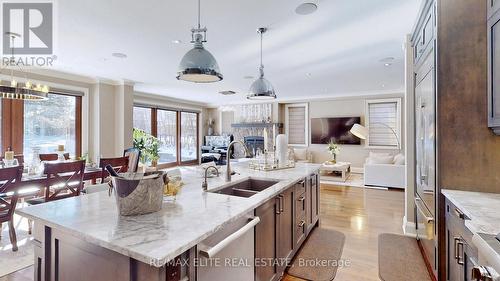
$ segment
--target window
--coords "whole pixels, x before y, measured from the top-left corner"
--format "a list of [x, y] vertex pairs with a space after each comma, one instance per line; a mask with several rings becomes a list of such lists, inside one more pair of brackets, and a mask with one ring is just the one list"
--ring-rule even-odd
[[63, 95], [49, 94], [47, 100], [43, 101], [24, 101], [24, 117], [23, 154], [26, 159], [31, 159], [33, 148], [40, 147], [40, 153], [51, 153], [57, 150], [57, 145], [64, 145], [66, 151], [73, 155], [77, 155], [76, 134], [76, 97]]
[[197, 138], [198, 134], [198, 114], [189, 112], [181, 112], [181, 161], [183, 162], [195, 160], [198, 158], [197, 152], [198, 142]]
[[199, 148], [198, 133], [199, 114], [195, 112], [191, 112], [169, 109], [154, 108], [145, 106], [134, 106], [133, 115], [133, 123], [135, 128], [141, 129], [157, 137], [161, 143], [159, 155], [160, 157], [158, 163], [161, 168], [183, 164], [190, 164], [198, 163], [199, 156], [198, 153]]
[[151, 123], [152, 125], [151, 117], [152, 117], [150, 108], [142, 107], [134, 107], [133, 110], [133, 124], [134, 128], [140, 129], [143, 130], [148, 133], [151, 134]]
[[17, 154], [23, 154], [24, 158], [27, 163], [31, 160], [34, 147], [39, 147], [41, 153], [52, 153], [56, 151], [58, 145], [64, 145], [66, 151], [70, 153], [71, 157], [77, 157], [81, 155], [81, 150], [82, 138], [81, 134], [82, 106], [82, 97], [78, 92], [74, 95], [55, 93], [52, 92], [48, 94], [48, 99], [40, 101], [29, 101], [2, 99], [1, 104], [2, 110], [1, 114], [2, 124], [2, 152], [11, 149]]
[[157, 137], [161, 142], [159, 163], [173, 163], [177, 162], [177, 111], [157, 110]]
[[400, 141], [401, 114], [400, 110], [401, 99], [396, 99], [370, 100], [366, 101], [366, 122], [369, 132], [366, 144], [370, 148], [393, 149], [397, 149]]
[[308, 146], [308, 126], [309, 122], [308, 115], [308, 104], [290, 104], [286, 105], [285, 110], [285, 114], [286, 134], [288, 137], [288, 141], [289, 145], [300, 146]]

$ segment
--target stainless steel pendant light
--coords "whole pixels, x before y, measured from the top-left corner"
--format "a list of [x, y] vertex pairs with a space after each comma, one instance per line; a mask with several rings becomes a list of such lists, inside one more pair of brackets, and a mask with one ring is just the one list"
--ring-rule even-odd
[[262, 57], [263, 49], [262, 45], [263, 39], [263, 35], [268, 29], [263, 27], [256, 30], [260, 35], [261, 42], [260, 47], [260, 65], [259, 70], [260, 74], [259, 78], [254, 81], [251, 86], [248, 94], [246, 99], [255, 100], [265, 100], [276, 99], [276, 96], [274, 88], [268, 80], [264, 78], [264, 69]]
[[[16, 33], [10, 32], [6, 32], [4, 35], [10, 37], [11, 41], [11, 57], [8, 61], [8, 65], [11, 66], [10, 73], [11, 79], [6, 83], [0, 83], [0, 98], [23, 100], [44, 100], [48, 99], [49, 86], [45, 85], [37, 84], [33, 84], [28, 78], [28, 73], [22, 69], [20, 65], [16, 61], [14, 54], [14, 45], [15, 39], [20, 37], [20, 35]], [[16, 66], [19, 68], [20, 72], [24, 73], [26, 81], [23, 86], [23, 83], [18, 83], [14, 77], [14, 71], [12, 66]]]
[[224, 77], [221, 73], [217, 62], [213, 55], [203, 47], [203, 43], [206, 42], [206, 36], [207, 28], [205, 27], [201, 28], [200, 17], [201, 12], [200, 9], [200, 0], [198, 0], [198, 24], [197, 28], [191, 28], [192, 38], [191, 43], [194, 43], [194, 48], [185, 54], [180, 63], [176, 79], [197, 83], [209, 83], [221, 81]]

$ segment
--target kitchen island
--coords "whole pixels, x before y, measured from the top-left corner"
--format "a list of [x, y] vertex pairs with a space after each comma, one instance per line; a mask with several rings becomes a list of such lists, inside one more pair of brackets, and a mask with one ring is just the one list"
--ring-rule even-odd
[[[196, 273], [196, 262], [199, 255], [197, 248], [202, 242], [238, 220], [245, 219], [250, 214], [256, 214], [259, 207], [268, 202], [285, 202], [277, 207], [282, 211], [288, 200], [282, 200], [284, 191], [293, 189], [290, 210], [292, 214], [290, 226], [300, 223], [306, 237], [313, 226], [318, 225], [319, 201], [319, 184], [318, 173], [320, 165], [314, 164], [299, 164], [293, 169], [266, 172], [251, 170], [246, 163], [238, 163], [233, 169], [241, 174], [233, 176], [231, 184], [250, 179], [276, 180], [276, 183], [248, 198], [214, 193], [231, 183], [225, 183], [224, 176], [208, 179], [208, 193], [202, 190], [202, 175], [196, 167], [182, 168], [182, 177], [185, 184], [182, 190], [175, 198], [165, 196], [162, 210], [148, 215], [127, 217], [119, 216], [113, 197], [109, 197], [107, 192], [101, 192], [24, 208], [16, 211], [21, 215], [34, 220], [35, 256], [35, 280], [181, 280], [194, 280]], [[295, 201], [308, 205], [307, 224], [295, 220], [295, 213], [299, 208]], [[285, 258], [291, 258], [305, 238], [301, 236], [301, 240]], [[259, 257], [259, 246], [255, 244], [256, 252], [255, 258]], [[270, 280], [279, 278], [279, 271]], [[294, 239], [298, 233], [290, 233]], [[314, 197], [311, 193], [313, 186], [314, 190]], [[261, 235], [255, 232], [255, 238]], [[309, 194], [306, 201], [305, 194]]]
[[470, 280], [473, 274], [480, 280], [488, 280], [477, 274], [489, 272], [492, 279], [499, 278], [500, 268], [500, 240], [496, 240], [496, 236], [500, 234], [500, 212], [497, 210], [500, 205], [500, 194], [442, 189], [442, 193], [446, 199], [446, 216], [447, 254], [448, 270], [450, 280]]

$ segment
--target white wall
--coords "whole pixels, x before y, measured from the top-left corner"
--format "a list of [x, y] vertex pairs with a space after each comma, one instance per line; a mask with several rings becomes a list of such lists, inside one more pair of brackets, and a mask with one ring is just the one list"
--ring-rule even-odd
[[[403, 98], [403, 94], [392, 94], [394, 95], [372, 96], [345, 98], [311, 101], [309, 103], [309, 118], [338, 117], [356, 117], [360, 116], [362, 124], [364, 124], [365, 114], [365, 101], [369, 99], [394, 98], [394, 97]], [[370, 151], [381, 151], [394, 153], [398, 153], [398, 150], [378, 150], [365, 148], [365, 143], [362, 139], [361, 145], [341, 145], [341, 151], [337, 158], [337, 161], [342, 161], [351, 162], [354, 170], [358, 171], [362, 171], [364, 162]], [[314, 144], [310, 144], [309, 148], [313, 155], [314, 162], [321, 163], [331, 159], [331, 157], [327, 150], [327, 145]], [[402, 108], [402, 126], [401, 131], [404, 132], [404, 108]], [[404, 137], [402, 133], [401, 140], [404, 152]]]

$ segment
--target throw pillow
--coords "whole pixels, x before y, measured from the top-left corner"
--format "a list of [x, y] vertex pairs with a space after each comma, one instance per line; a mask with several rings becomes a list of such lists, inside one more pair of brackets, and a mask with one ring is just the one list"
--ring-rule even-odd
[[367, 162], [369, 162], [366, 164], [393, 164], [393, 157], [389, 155], [390, 156], [382, 156], [370, 157]]
[[305, 148], [294, 148], [294, 153], [296, 161], [297, 160], [307, 160], [307, 149]]
[[369, 156], [370, 158], [375, 157], [384, 157], [392, 155], [390, 153], [376, 152], [369, 152]]

